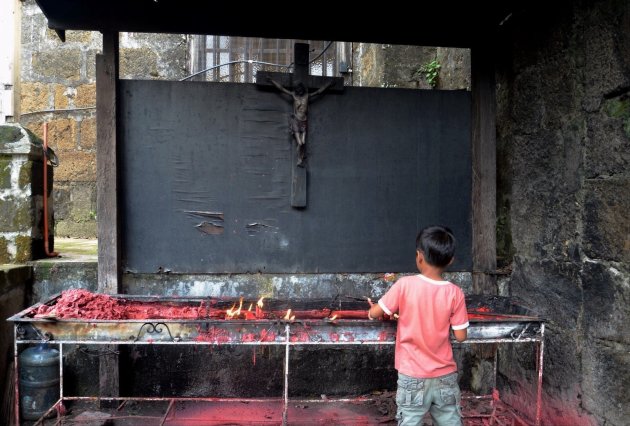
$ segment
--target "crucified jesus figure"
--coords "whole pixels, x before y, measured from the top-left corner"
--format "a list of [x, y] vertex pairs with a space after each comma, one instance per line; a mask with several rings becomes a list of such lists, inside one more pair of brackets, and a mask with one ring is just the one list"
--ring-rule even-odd
[[275, 80], [269, 79], [272, 84], [283, 93], [290, 95], [293, 99], [293, 112], [291, 116], [290, 129], [297, 144], [298, 152], [297, 166], [304, 167], [305, 149], [306, 138], [308, 117], [307, 118], [309, 97], [310, 99], [322, 93], [334, 83], [334, 81], [330, 81], [316, 91], [311, 94], [303, 83], [299, 83], [293, 91], [288, 90]]

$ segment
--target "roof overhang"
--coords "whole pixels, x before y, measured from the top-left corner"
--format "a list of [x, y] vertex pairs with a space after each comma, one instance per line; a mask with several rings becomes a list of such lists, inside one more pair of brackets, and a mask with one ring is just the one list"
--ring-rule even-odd
[[452, 47], [470, 47], [496, 37], [502, 25], [512, 15], [514, 7], [512, 2], [502, 2], [497, 5], [492, 2], [434, 2], [382, 4], [378, 7], [342, 6], [332, 7], [324, 4], [306, 3], [298, 7], [285, 5], [274, 2], [267, 4], [256, 3], [249, 5], [238, 2], [214, 2], [204, 0], [36, 0], [47, 19], [49, 27], [61, 33], [67, 30], [162, 33], [203, 34], [313, 40], [323, 40]]

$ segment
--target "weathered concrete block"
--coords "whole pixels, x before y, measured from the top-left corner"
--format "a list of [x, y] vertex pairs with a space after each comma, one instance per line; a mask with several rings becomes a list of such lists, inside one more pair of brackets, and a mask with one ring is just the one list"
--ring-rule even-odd
[[[90, 82], [94, 82], [96, 77], [96, 66], [95, 68], [97, 50], [90, 50], [85, 53], [86, 59], [85, 57], [86, 74], [87, 72], [86, 79]], [[97, 31], [94, 38], [98, 40], [97, 46], [102, 46], [102, 35]]]
[[0, 264], [7, 264], [11, 262], [12, 261], [12, 257], [9, 251], [9, 247], [10, 241], [6, 238], [2, 236], [0, 236]]
[[54, 97], [54, 109], [64, 109], [68, 108], [69, 102], [69, 97], [71, 97], [71, 93], [68, 92], [68, 89], [73, 90], [64, 85], [57, 84], [53, 85]]
[[76, 148], [77, 128], [77, 122], [73, 119], [62, 118], [50, 121], [48, 125], [48, 145], [59, 152], [73, 150]]
[[78, 108], [96, 106], [96, 87], [95, 82], [91, 84], [87, 84], [81, 85], [76, 88], [76, 97], [74, 101], [74, 105]]
[[77, 151], [65, 156], [63, 152], [59, 154], [59, 165], [56, 169], [55, 174], [56, 181], [65, 181], [86, 182], [90, 181], [94, 182], [96, 178], [96, 158], [94, 152], [87, 152]]
[[630, 394], [628, 390], [630, 386], [630, 345], [613, 340], [603, 339], [594, 339], [583, 349], [583, 366], [582, 371], [584, 375], [582, 404], [585, 409], [596, 415], [600, 419], [599, 424], [612, 425], [626, 425], [630, 416]]
[[86, 31], [66, 31], [66, 43], [77, 43], [81, 45], [89, 44], [92, 38], [92, 32]]
[[630, 178], [623, 179], [606, 179], [590, 180], [585, 183], [584, 228], [584, 253], [591, 258], [608, 260], [620, 262], [630, 262], [630, 235], [628, 231], [630, 227], [630, 197], [620, 195], [630, 193]]
[[22, 139], [23, 135], [21, 130], [19, 127], [8, 125], [0, 126], [0, 143], [3, 148], [7, 144], [14, 144], [18, 142]]
[[120, 75], [124, 75], [128, 78], [145, 78], [148, 76], [158, 77], [157, 66], [158, 57], [155, 51], [147, 47], [134, 49], [128, 48], [120, 48]]
[[590, 338], [623, 344], [630, 346], [630, 331], [627, 326], [627, 320], [630, 316], [630, 306], [628, 302], [630, 298], [630, 288], [627, 284], [630, 280], [630, 269], [625, 263], [596, 262], [592, 261], [584, 264], [583, 272], [584, 308], [583, 326], [586, 333]]
[[0, 159], [0, 190], [5, 189], [11, 189], [11, 175], [12, 165], [10, 160], [6, 159]]
[[627, 93], [621, 96], [605, 100], [599, 110], [587, 116], [588, 137], [585, 138], [584, 173], [587, 178], [602, 178], [623, 176], [628, 177], [628, 171], [630, 163], [630, 99], [626, 99]]
[[0, 232], [10, 233], [19, 232], [29, 233], [33, 225], [32, 221], [31, 200], [28, 198], [7, 196], [4, 200], [0, 201]]
[[385, 87], [416, 88], [431, 89], [432, 87], [427, 81], [422, 73], [419, 73], [419, 68], [435, 59], [436, 49], [432, 47], [410, 46], [385, 45], [384, 52], [384, 66], [383, 81]]
[[[0, 232], [13, 232], [14, 213], [16, 205], [16, 200], [12, 197], [6, 197], [0, 204]], [[24, 204], [26, 204], [26, 200], [19, 200]]]
[[35, 258], [34, 254], [33, 239], [29, 236], [23, 235], [19, 235], [15, 237], [15, 244], [16, 248], [15, 261], [17, 263], [24, 263]]
[[383, 83], [384, 73], [383, 50], [382, 45], [374, 44], [363, 44], [360, 49], [356, 50], [353, 54], [355, 58], [354, 62], [358, 65], [357, 69], [358, 79], [358, 85], [373, 87], [380, 87]]
[[55, 196], [55, 228], [57, 236], [70, 236], [78, 238], [95, 238], [97, 229], [96, 226], [96, 186], [94, 182], [64, 182], [56, 185]]
[[[4, 186], [0, 188], [0, 235], [3, 239], [2, 262], [24, 262], [43, 256], [44, 252], [44, 236], [43, 187], [44, 183], [43, 170], [43, 152], [41, 140], [25, 128], [19, 125], [14, 124], [0, 126], [0, 136], [5, 137], [0, 142], [0, 160], [2, 167], [2, 181]], [[49, 167], [47, 171], [48, 192], [46, 196], [49, 201], [48, 217], [50, 232], [49, 244], [52, 251], [54, 225], [53, 216], [53, 208], [51, 196], [53, 168]]]
[[62, 258], [53, 260], [41, 260], [33, 263], [33, 280], [34, 282], [30, 304], [38, 303], [47, 299], [52, 296], [65, 290], [83, 288], [94, 292], [97, 291], [97, 261], [92, 261], [88, 262], [67, 260], [63, 256]]
[[65, 48], [61, 48], [50, 51], [41, 51], [32, 53], [32, 66], [33, 74], [38, 78], [57, 81], [67, 80], [70, 81], [79, 81], [81, 77], [82, 53], [78, 47], [73, 49]]
[[81, 150], [92, 150], [96, 149], [96, 118], [84, 118], [80, 123], [80, 130], [79, 128], [80, 135], [79, 142]]
[[436, 51], [436, 60], [441, 66], [439, 76], [438, 88], [444, 90], [460, 90], [465, 89], [470, 90], [471, 84], [470, 75], [471, 58], [469, 49], [445, 48], [438, 47]]
[[51, 101], [51, 97], [48, 85], [43, 83], [35, 83], [23, 82], [21, 85], [20, 98], [21, 108], [22, 112], [30, 112], [52, 108], [53, 104]]

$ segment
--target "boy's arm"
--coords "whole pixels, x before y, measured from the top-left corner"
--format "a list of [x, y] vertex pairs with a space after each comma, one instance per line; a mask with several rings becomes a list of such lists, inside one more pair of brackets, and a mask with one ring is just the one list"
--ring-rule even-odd
[[454, 335], [456, 340], [461, 343], [467, 339], [467, 328], [463, 328], [465, 329], [453, 330]]
[[368, 312], [368, 318], [371, 319], [380, 319], [383, 317], [384, 313], [383, 309], [376, 303], [372, 302], [372, 301], [369, 297], [368, 300], [369, 305], [370, 303], [370, 308]]

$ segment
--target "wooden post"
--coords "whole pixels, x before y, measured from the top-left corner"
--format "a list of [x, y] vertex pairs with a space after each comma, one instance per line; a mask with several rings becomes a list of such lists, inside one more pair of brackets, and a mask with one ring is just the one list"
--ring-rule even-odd
[[[98, 292], [113, 294], [120, 294], [120, 248], [118, 203], [117, 134], [117, 101], [119, 58], [119, 33], [107, 31], [103, 33], [103, 53], [96, 56], [96, 94], [97, 116], [97, 206], [98, 228]], [[100, 357], [99, 375], [100, 396], [119, 396], [119, 362], [115, 346], [103, 345], [102, 349], [104, 356]]]
[[120, 251], [118, 201], [117, 138], [117, 100], [118, 78], [118, 58], [119, 54], [118, 33], [105, 32], [103, 36], [103, 53], [96, 56], [97, 124], [97, 206], [98, 228], [98, 290], [110, 294], [115, 294], [119, 292]]
[[497, 294], [496, 272], [496, 106], [494, 56], [490, 45], [474, 46], [471, 50], [471, 75], [472, 97], [471, 129], [472, 133], [472, 172], [473, 177], [472, 186], [472, 233], [473, 291], [477, 294]]

